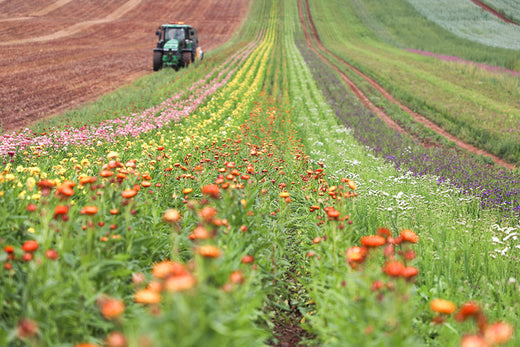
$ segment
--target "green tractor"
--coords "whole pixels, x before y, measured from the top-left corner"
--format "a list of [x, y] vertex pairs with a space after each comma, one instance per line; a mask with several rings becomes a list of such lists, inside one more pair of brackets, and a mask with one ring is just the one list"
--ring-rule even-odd
[[156, 32], [159, 37], [156, 48], [153, 51], [153, 70], [158, 72], [163, 66], [172, 67], [177, 70], [181, 67], [186, 66], [198, 59], [203, 60], [203, 53], [198, 44], [198, 38], [196, 29], [181, 22], [169, 22], [168, 24], [164, 24], [159, 27]]

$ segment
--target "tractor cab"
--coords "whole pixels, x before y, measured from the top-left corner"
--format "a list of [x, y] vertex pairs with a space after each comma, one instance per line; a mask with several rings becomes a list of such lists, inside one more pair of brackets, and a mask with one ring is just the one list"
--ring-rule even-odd
[[156, 34], [159, 38], [157, 43], [157, 47], [154, 50], [154, 56], [153, 67], [155, 72], [165, 66], [170, 66], [176, 69], [176, 70], [182, 66], [186, 66], [198, 59], [202, 59], [202, 52], [198, 46], [197, 30], [194, 28], [181, 22], [169, 22], [168, 24], [164, 24], [157, 29]]

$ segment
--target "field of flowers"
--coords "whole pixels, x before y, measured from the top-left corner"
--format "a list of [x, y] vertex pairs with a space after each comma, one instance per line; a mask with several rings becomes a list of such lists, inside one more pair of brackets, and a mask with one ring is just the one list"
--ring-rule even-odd
[[[374, 125], [372, 131], [384, 129], [334, 75], [305, 47], [297, 1], [253, 1], [249, 18], [234, 42], [236, 50], [222, 49], [204, 64], [186, 69], [173, 81], [168, 70], [143, 79], [142, 84], [164, 78], [169, 95], [152, 106], [144, 102], [130, 109], [119, 99], [96, 107], [95, 121], [75, 122], [3, 135], [0, 150], [3, 161], [0, 174], [0, 264], [0, 346], [225, 346], [302, 345], [348, 346], [373, 345], [489, 346], [520, 343], [515, 331], [520, 321], [518, 270], [520, 228], [515, 214], [481, 203], [481, 199], [440, 178], [397, 169], [367, 143], [355, 121], [337, 120], [347, 113]], [[395, 134], [379, 132], [366, 138], [396, 139], [412, 146], [412, 142]]]
[[407, 0], [423, 16], [449, 31], [460, 37], [484, 44], [489, 46], [513, 49], [520, 49], [519, 39], [520, 34], [516, 25], [504, 22], [478, 7], [470, 1], [462, 0], [441, 0], [434, 3], [424, 0]]
[[491, 7], [500, 13], [504, 14], [506, 17], [511, 19], [517, 22], [520, 21], [520, 5], [517, 1], [511, 0], [486, 0], [482, 2]]

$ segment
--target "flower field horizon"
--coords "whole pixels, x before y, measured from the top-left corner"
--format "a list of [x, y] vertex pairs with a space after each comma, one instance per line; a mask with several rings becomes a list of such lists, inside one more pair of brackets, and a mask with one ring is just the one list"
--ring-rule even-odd
[[[0, 345], [13, 346], [298, 346], [488, 346], [517, 344], [520, 303], [517, 262], [520, 256], [517, 172], [487, 168], [469, 156], [459, 157], [446, 149], [426, 153], [420, 141], [390, 132], [355, 97], [329, 68], [321, 65], [304, 42], [297, 1], [284, 0], [251, 1], [249, 15], [235, 38], [199, 63], [177, 72], [166, 70], [144, 77], [131, 87], [51, 122], [1, 136], [0, 209], [0, 264]], [[434, 169], [449, 164], [423, 158], [439, 156], [459, 166], [459, 176], [445, 176]], [[481, 193], [491, 181], [495, 185], [493, 193]], [[472, 177], [480, 169], [483, 173], [476, 182]], [[433, 171], [419, 166], [428, 162]]]

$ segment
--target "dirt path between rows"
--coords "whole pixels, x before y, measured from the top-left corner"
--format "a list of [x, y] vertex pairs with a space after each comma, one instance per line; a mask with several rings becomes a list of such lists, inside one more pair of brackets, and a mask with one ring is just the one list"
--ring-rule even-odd
[[471, 0], [472, 2], [486, 11], [497, 17], [503, 21], [507, 23], [518, 25], [520, 25], [520, 23], [517, 22], [507, 17], [503, 14], [497, 11], [486, 4], [480, 1], [476, 0]]
[[152, 73], [152, 59], [157, 40], [154, 32], [158, 26], [169, 21], [183, 21], [197, 28], [201, 47], [206, 53], [226, 42], [240, 26], [246, 16], [250, 0], [223, 1], [219, 0], [156, 0], [152, 1], [138, 0], [121, 0], [113, 1], [95, 0], [84, 2], [66, 0], [44, 1], [40, 0], [10, 1], [0, 1], [0, 100], [0, 132], [5, 133], [21, 129], [40, 119], [47, 118], [95, 99], [144, 75]]
[[[298, 0], [301, 21], [308, 46], [325, 62], [333, 68], [342, 78], [362, 103], [390, 127], [402, 133], [408, 133], [400, 126], [387, 114], [370, 101], [370, 100], [355, 83], [351, 81], [348, 77], [327, 58], [318, 51], [320, 50], [333, 56], [337, 61], [351, 70], [363, 78], [383, 96], [389, 101], [397, 105], [404, 111], [412, 116], [416, 122], [420, 123], [434, 131], [438, 134], [453, 142], [459, 147], [469, 152], [488, 157], [496, 164], [512, 170], [517, 167], [488, 152], [465, 142], [448, 133], [442, 128], [425, 117], [413, 111], [401, 103], [397, 100], [374, 80], [367, 76], [357, 69], [334, 54], [323, 45], [320, 39], [313, 21], [308, 0], [306, 0], [306, 9], [309, 20], [311, 34], [309, 34], [305, 21], [303, 11], [302, 0]], [[315, 48], [311, 41], [311, 35], [319, 46], [319, 50]]]

